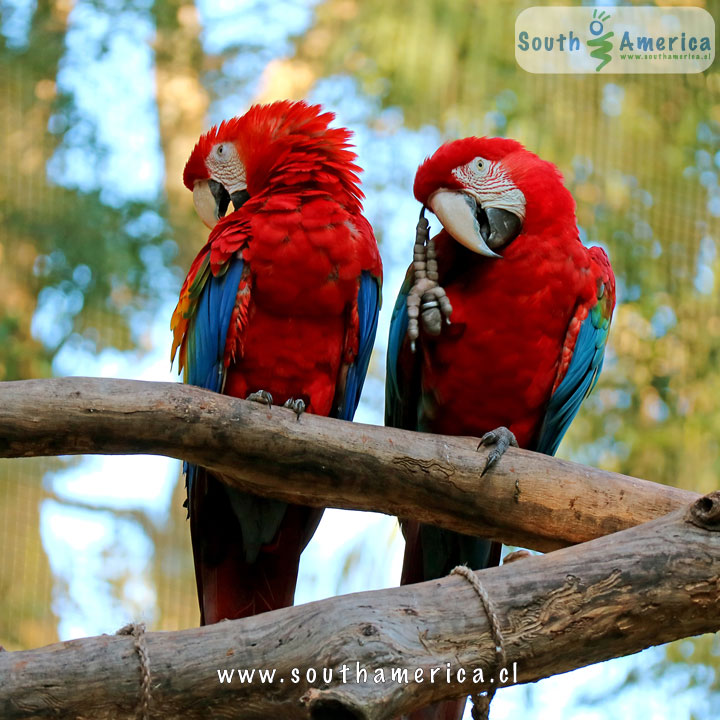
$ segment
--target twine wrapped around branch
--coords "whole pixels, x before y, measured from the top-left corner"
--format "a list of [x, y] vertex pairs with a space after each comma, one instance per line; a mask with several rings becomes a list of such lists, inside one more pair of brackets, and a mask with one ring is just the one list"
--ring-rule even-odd
[[137, 716], [138, 720], [149, 720], [149, 714], [151, 695], [150, 685], [151, 681], [151, 677], [148, 651], [145, 636], [145, 623], [131, 623], [124, 626], [117, 631], [115, 635], [125, 635], [134, 637], [134, 646], [138, 656], [140, 664], [140, 697], [138, 705]]
[[[460, 575], [468, 581], [480, 599], [485, 613], [489, 621], [496, 654], [496, 669], [504, 667], [507, 663], [503, 637], [498, 616], [487, 592], [474, 572], [467, 567], [468, 566], [457, 566], [451, 571], [451, 575]], [[473, 703], [472, 716], [473, 720], [489, 720], [490, 705], [497, 689], [497, 685], [493, 685], [483, 693], [479, 693], [472, 696]]]

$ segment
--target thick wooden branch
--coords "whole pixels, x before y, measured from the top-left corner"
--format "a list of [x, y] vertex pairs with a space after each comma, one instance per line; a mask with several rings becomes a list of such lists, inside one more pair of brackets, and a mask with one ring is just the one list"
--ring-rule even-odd
[[[198, 629], [146, 635], [152, 679], [152, 718], [288, 718], [385, 720], [435, 701], [483, 689], [472, 681], [478, 667], [484, 671], [483, 679], [499, 678], [486, 617], [476, 593], [465, 578], [452, 576], [436, 581], [387, 590], [349, 595]], [[617, 534], [540, 556], [526, 558], [477, 574], [493, 603], [501, 625], [510, 675], [515, 662], [518, 682], [531, 681], [679, 638], [720, 629], [720, 491], [668, 516]], [[0, 654], [0, 716], [6, 720], [60, 717], [106, 719], [135, 717], [140, 687], [139, 662], [131, 637], [103, 636], [61, 643], [36, 650]], [[275, 671], [273, 682], [260, 682], [259, 669]], [[241, 682], [237, 670], [254, 670], [254, 681]], [[235, 670], [231, 682], [219, 683], [218, 671]], [[392, 677], [392, 668], [408, 669], [408, 683], [401, 674]], [[460, 666], [468, 673], [463, 683], [457, 679]], [[308, 668], [316, 671], [317, 680], [308, 682]], [[451, 682], [445, 682], [449, 663]], [[323, 669], [333, 674], [323, 679]], [[415, 682], [419, 670], [423, 681]]]
[[150, 453], [185, 459], [221, 473], [228, 483], [248, 491], [295, 503], [382, 512], [417, 519], [462, 532], [491, 537], [509, 544], [546, 551], [615, 532], [663, 515], [696, 499], [697, 494], [511, 448], [493, 471], [481, 479], [486, 450], [478, 452], [476, 439], [423, 434], [340, 421], [304, 414], [298, 420], [292, 411], [234, 399], [180, 384], [84, 378], [68, 378], [0, 383], [0, 458], [86, 453], [113, 454]]

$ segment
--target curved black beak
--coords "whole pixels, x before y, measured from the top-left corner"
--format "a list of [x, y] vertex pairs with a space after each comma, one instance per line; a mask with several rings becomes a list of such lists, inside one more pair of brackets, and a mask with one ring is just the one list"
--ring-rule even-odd
[[230, 202], [232, 202], [234, 210], [238, 209], [248, 200], [250, 196], [247, 189], [238, 190], [230, 194], [222, 184], [214, 179], [209, 179], [208, 184], [216, 203], [216, 218], [219, 219], [225, 216]]
[[250, 197], [249, 193], [246, 189], [242, 189], [234, 192], [230, 195], [230, 199], [232, 202], [235, 210], [238, 210]]
[[494, 250], [510, 243], [522, 230], [522, 219], [508, 210], [491, 207], [484, 208], [480, 207], [474, 197], [463, 191], [440, 189], [432, 194], [428, 200], [428, 205], [438, 218], [445, 229], [455, 240], [474, 252], [487, 257], [494, 258], [501, 257]]
[[251, 197], [246, 189], [238, 190], [230, 194], [221, 183], [213, 179], [196, 181], [193, 191], [193, 199], [197, 212], [207, 227], [213, 228], [219, 219], [225, 216], [231, 201], [236, 211]]
[[223, 217], [224, 217], [231, 199], [229, 193], [221, 183], [213, 179], [209, 179], [208, 185], [215, 200], [215, 216], [218, 220]]
[[[488, 230], [488, 234], [484, 238], [488, 246], [493, 249], [500, 248], [508, 244], [518, 236], [522, 229], [522, 221], [518, 216], [511, 212], [500, 208], [488, 207], [484, 211], [487, 218]], [[485, 229], [481, 227], [481, 232]]]

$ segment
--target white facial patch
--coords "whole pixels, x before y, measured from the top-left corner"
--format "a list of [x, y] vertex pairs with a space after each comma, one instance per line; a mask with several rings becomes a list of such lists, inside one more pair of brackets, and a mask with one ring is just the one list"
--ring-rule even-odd
[[213, 179], [221, 183], [230, 194], [247, 188], [246, 171], [232, 142], [223, 142], [214, 146], [205, 161]]
[[478, 156], [470, 162], [453, 170], [453, 174], [468, 192], [472, 194], [483, 209], [490, 207], [507, 210], [524, 221], [526, 203], [524, 195], [520, 189], [514, 184], [500, 162], [492, 162]]

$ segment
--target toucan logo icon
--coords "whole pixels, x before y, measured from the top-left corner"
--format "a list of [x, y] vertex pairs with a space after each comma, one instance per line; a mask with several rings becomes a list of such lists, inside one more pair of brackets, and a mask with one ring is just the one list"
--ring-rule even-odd
[[612, 50], [613, 46], [610, 40], [615, 34], [611, 31], [602, 34], [604, 29], [604, 23], [611, 19], [610, 15], [597, 9], [593, 11], [593, 19], [590, 24], [589, 28], [590, 32], [594, 37], [587, 43], [589, 47], [594, 48], [590, 55], [601, 62], [596, 66], [595, 71], [598, 72], [611, 61], [610, 51]]

